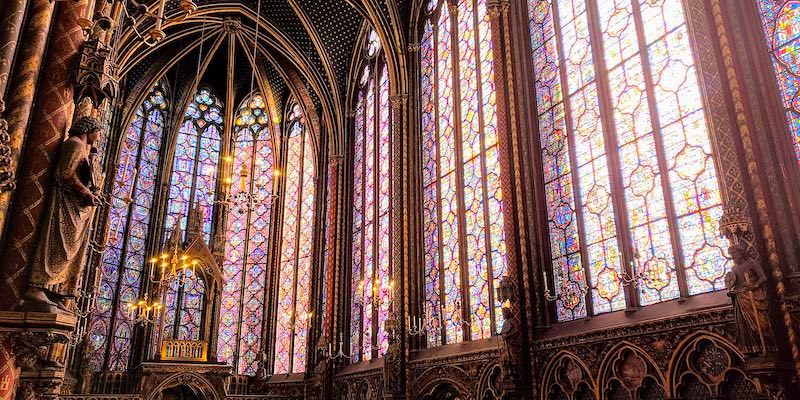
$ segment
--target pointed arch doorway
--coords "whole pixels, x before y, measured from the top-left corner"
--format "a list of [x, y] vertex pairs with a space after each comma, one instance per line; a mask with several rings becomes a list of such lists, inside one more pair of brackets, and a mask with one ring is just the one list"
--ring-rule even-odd
[[177, 386], [164, 389], [160, 395], [161, 400], [208, 400], [201, 391], [188, 384], [182, 384]]

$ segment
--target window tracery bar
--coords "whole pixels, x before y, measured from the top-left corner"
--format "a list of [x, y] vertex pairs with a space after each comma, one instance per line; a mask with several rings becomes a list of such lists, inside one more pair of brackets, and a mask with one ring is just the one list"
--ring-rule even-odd
[[423, 194], [426, 302], [425, 317], [431, 322], [428, 332], [428, 346], [490, 337], [501, 325], [500, 303], [494, 300], [494, 288], [507, 270], [502, 216], [502, 192], [500, 187], [496, 111], [490, 22], [485, 0], [462, 0], [449, 8], [446, 2], [428, 1], [429, 16], [423, 28], [420, 48], [423, 151]]
[[[586, 2], [582, 0], [536, 1], [529, 1], [530, 20], [542, 154], [558, 319], [562, 321], [622, 309], [629, 305], [645, 305], [722, 288], [722, 278], [729, 267], [717, 226], [721, 211], [721, 201], [701, 98], [682, 5], [679, 0]], [[638, 290], [625, 296], [624, 285], [633, 284]], [[587, 305], [582, 295], [588, 285], [591, 302]], [[618, 174], [621, 187], [614, 190], [614, 174]], [[619, 237], [615, 229], [632, 233], [628, 236]], [[626, 241], [631, 248], [626, 256], [622, 251]], [[608, 148], [616, 150], [609, 156], [604, 155]]]
[[281, 243], [278, 279], [276, 330], [274, 353], [274, 374], [300, 373], [305, 371], [307, 359], [307, 338], [312, 316], [310, 298], [310, 286], [315, 205], [316, 161], [312, 142], [301, 119], [301, 113], [299, 105], [295, 103], [290, 107], [292, 111], [288, 121], [287, 155], [286, 159], [283, 220], [283, 235]]
[[254, 94], [246, 99], [239, 108], [235, 121], [234, 133], [232, 182], [230, 189], [232, 198], [244, 200], [230, 206], [226, 229], [228, 238], [225, 255], [218, 346], [218, 358], [235, 366], [239, 374], [255, 375], [262, 334], [263, 310], [265, 299], [266, 268], [273, 183], [273, 157], [271, 127], [265, 101], [260, 94]]
[[353, 362], [361, 361], [362, 337], [362, 322], [365, 303], [363, 273], [364, 241], [364, 228], [363, 224], [364, 218], [364, 156], [363, 152], [364, 146], [365, 116], [364, 93], [360, 90], [357, 102], [355, 119], [354, 156], [354, 185], [353, 218], [352, 269], [351, 285], [353, 308], [351, 315], [351, 325], [350, 350]]
[[800, 91], [800, 62], [798, 49], [800, 37], [800, 4], [794, 1], [784, 0], [758, 0], [757, 3], [767, 42], [774, 68], [781, 97], [785, 111], [791, 140], [794, 147], [795, 155], [800, 162], [800, 101], [797, 96]]
[[100, 269], [100, 284], [90, 327], [90, 363], [95, 370], [107, 369], [115, 371], [127, 369], [131, 353], [131, 343], [134, 327], [133, 316], [125, 305], [138, 299], [140, 290], [142, 269], [145, 261], [145, 243], [149, 230], [149, 218], [154, 195], [154, 183], [157, 178], [158, 158], [161, 148], [165, 115], [167, 105], [162, 87], [156, 86], [151, 91], [146, 100], [137, 108], [135, 116], [123, 140], [112, 193], [111, 208], [109, 218], [111, 231], [107, 250], [104, 254]]

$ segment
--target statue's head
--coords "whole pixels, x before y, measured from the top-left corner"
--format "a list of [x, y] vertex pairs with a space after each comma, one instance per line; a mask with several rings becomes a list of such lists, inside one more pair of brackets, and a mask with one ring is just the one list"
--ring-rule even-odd
[[91, 145], [100, 138], [103, 130], [103, 125], [100, 120], [92, 116], [81, 116], [74, 121], [69, 131], [69, 136], [85, 136], [88, 144]]
[[730, 246], [729, 251], [731, 258], [736, 261], [739, 260], [743, 260], [747, 258], [747, 248], [744, 244], [738, 243]]

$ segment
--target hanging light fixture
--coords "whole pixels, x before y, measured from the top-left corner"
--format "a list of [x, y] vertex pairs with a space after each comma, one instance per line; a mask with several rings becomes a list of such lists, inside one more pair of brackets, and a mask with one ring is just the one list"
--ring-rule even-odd
[[[184, 20], [198, 9], [193, 0], [181, 0], [178, 5], [179, 13], [171, 18], [165, 18], [166, 0], [159, 0], [155, 7], [149, 6], [142, 1], [136, 0], [100, 0], [121, 10], [120, 25], [126, 24], [138, 39], [151, 48], [167, 37], [163, 25]], [[90, 7], [86, 8], [85, 14], [79, 19], [79, 23], [84, 29], [89, 30], [94, 26], [93, 20], [95, 7], [90, 2]], [[154, 19], [154, 25], [145, 34], [137, 29], [137, 18]], [[98, 22], [107, 24], [110, 29], [110, 20], [103, 22], [109, 15], [100, 15]], [[112, 7], [105, 7], [101, 9], [111, 10]], [[140, 26], [143, 21], [139, 21]]]
[[[232, 155], [227, 155], [222, 158], [226, 164], [223, 171], [229, 171], [230, 176], [225, 177], [222, 181], [224, 187], [222, 198], [217, 202], [229, 207], [234, 207], [238, 213], [243, 214], [251, 210], [258, 204], [263, 203], [266, 199], [262, 189], [266, 184], [266, 180], [262, 178], [253, 185], [249, 186], [250, 180], [250, 174], [245, 163], [242, 164], [238, 172], [233, 169], [233, 163], [234, 159]], [[253, 47], [253, 59], [251, 71], [250, 88], [250, 93], [253, 93], [255, 86], [255, 78], [259, 44], [261, 0], [257, 1], [255, 35]], [[233, 190], [235, 183], [238, 187], [238, 191], [233, 195]], [[273, 173], [276, 177], [280, 174], [277, 168]], [[263, 160], [256, 160], [257, 165], [262, 165]], [[232, 147], [229, 151], [233, 151]]]

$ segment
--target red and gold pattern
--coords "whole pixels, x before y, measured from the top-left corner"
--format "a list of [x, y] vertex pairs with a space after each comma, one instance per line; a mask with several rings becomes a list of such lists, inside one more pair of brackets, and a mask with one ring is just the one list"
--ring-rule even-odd
[[14, 398], [14, 392], [17, 375], [17, 369], [15, 365], [14, 358], [9, 344], [5, 342], [0, 342], [0, 400], [10, 400]]
[[[80, 48], [84, 41], [83, 33], [77, 22], [86, 4], [85, 0], [74, 2], [58, 2], [52, 39], [46, 58], [46, 69], [42, 71], [38, 100], [27, 137], [26, 150], [19, 169], [23, 174], [18, 177], [18, 184], [12, 214], [18, 216], [7, 231], [3, 256], [5, 262], [0, 291], [10, 294], [0, 300], [0, 308], [8, 309], [15, 304], [25, 286], [28, 273], [27, 265], [31, 256], [47, 193], [45, 189], [51, 185], [53, 159], [71, 122], [74, 108], [73, 89], [69, 74], [77, 65]], [[48, 12], [42, 12], [43, 18]]]

